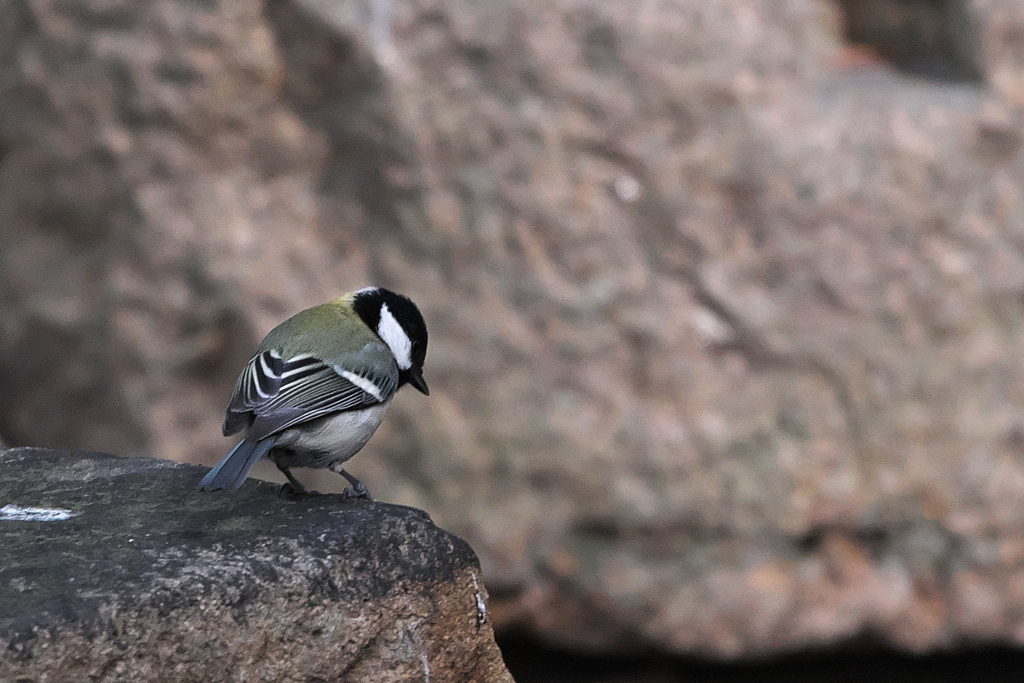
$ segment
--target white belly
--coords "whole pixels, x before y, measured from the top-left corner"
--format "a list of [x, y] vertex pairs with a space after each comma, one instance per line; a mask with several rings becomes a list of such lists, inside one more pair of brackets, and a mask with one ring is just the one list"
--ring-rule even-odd
[[365, 446], [381, 422], [390, 404], [390, 401], [364, 409], [336, 413], [293, 427], [282, 432], [269, 457], [287, 467], [306, 467], [323, 468], [333, 463], [341, 463], [349, 459]]

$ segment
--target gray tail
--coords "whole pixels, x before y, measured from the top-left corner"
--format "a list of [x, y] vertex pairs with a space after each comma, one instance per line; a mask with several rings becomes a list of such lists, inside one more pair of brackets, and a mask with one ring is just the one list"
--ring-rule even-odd
[[257, 441], [252, 441], [245, 439], [238, 443], [200, 482], [200, 490], [205, 491], [227, 490], [232, 493], [242, 485], [251, 469], [276, 443], [277, 436], [273, 435]]

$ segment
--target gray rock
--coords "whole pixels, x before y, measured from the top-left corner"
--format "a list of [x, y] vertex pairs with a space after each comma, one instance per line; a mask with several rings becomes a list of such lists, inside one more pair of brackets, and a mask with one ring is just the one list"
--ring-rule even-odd
[[338, 495], [283, 501], [274, 485], [252, 481], [234, 495], [203, 494], [195, 490], [203, 468], [157, 460], [19, 447], [0, 454], [0, 681], [98, 681], [511, 681], [494, 643], [476, 557], [465, 542], [435, 526], [423, 511], [395, 505], [342, 501]]

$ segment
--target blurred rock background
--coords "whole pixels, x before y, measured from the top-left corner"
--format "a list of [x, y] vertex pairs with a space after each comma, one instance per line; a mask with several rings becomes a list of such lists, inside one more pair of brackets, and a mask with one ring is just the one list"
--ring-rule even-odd
[[719, 658], [760, 656], [871, 639], [909, 652], [1024, 639], [1024, 0], [0, 0], [0, 431], [8, 443], [88, 448], [213, 464], [231, 447], [219, 429], [235, 377], [264, 333], [300, 308], [372, 282], [406, 292], [418, 302], [430, 326], [429, 399], [403, 391], [381, 431], [351, 466], [380, 498], [425, 508], [438, 524], [466, 538], [482, 558], [498, 633], [523, 632], [552, 647], [592, 653], [644, 650]]

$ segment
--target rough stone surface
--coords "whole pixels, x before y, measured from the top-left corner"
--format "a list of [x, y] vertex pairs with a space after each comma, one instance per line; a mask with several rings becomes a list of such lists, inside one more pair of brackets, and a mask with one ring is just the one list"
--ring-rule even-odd
[[429, 399], [401, 394], [381, 432], [351, 466], [383, 498], [420, 506], [475, 545], [498, 601], [497, 624], [527, 628], [551, 642], [593, 649], [640, 645], [725, 656], [774, 652], [870, 635], [910, 651], [997, 639], [1024, 643], [1024, 199], [1024, 4], [1019, 0], [963, 1], [981, 80], [974, 84], [914, 79], [850, 55], [837, 5], [824, 0], [352, 0], [230, 1], [6, 0], [0, 13], [0, 308], [0, 429], [12, 443], [74, 444], [212, 463], [227, 449], [217, 430], [235, 375], [263, 333], [291, 312], [370, 281], [412, 293], [430, 323]]
[[[0, 680], [23, 683], [78, 681], [270, 681], [428, 681], [512, 683], [492, 635], [477, 559], [465, 542], [435, 526], [423, 511], [388, 504], [344, 501], [338, 495], [282, 501], [274, 484], [249, 482], [235, 495], [202, 494], [195, 489], [202, 468], [157, 460], [19, 447], [0, 454]], [[53, 521], [25, 519], [43, 509], [71, 511], [72, 518]]]

